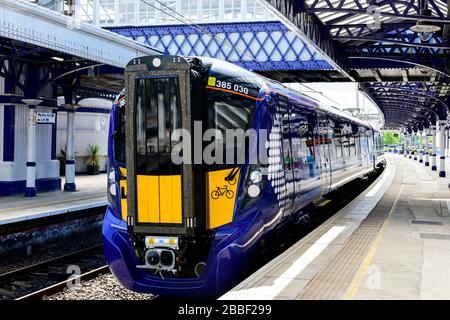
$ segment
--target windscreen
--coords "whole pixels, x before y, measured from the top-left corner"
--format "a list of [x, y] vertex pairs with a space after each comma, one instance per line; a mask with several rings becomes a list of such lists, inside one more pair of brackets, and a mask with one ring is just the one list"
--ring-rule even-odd
[[181, 113], [179, 93], [179, 81], [177, 77], [149, 77], [136, 79], [136, 173], [139, 175], [175, 175], [181, 173], [181, 167], [172, 163], [171, 158], [172, 145], [175, 145], [176, 141], [171, 141], [172, 132], [177, 129], [181, 129]]
[[[242, 135], [246, 130], [250, 128], [252, 113], [255, 106], [255, 102], [247, 98], [228, 93], [219, 92], [208, 95], [208, 129], [215, 129], [219, 131], [223, 139], [222, 148], [222, 156], [215, 158], [224, 162], [211, 164], [212, 169], [228, 168], [238, 166], [243, 164], [242, 156], [246, 156], [248, 151], [247, 145], [248, 137]], [[226, 139], [228, 133], [230, 138], [233, 132], [235, 136], [231, 141]]]

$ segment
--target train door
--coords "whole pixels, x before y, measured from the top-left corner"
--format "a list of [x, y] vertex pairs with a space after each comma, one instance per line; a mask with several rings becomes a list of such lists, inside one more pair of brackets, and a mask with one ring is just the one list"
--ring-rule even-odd
[[319, 139], [316, 113], [308, 109], [298, 105], [291, 109], [290, 117], [291, 125], [291, 146], [293, 161], [292, 160], [294, 174], [295, 198], [294, 204], [298, 207], [307, 204], [316, 198], [321, 193], [321, 181], [320, 179], [322, 156], [319, 145]]
[[317, 150], [320, 155], [321, 177], [321, 186], [322, 194], [328, 193], [331, 185], [331, 164], [330, 143], [332, 139], [328, 136], [332, 133], [329, 127], [328, 120], [325, 113], [317, 112], [318, 124], [318, 137]]
[[289, 216], [292, 212], [294, 207], [294, 202], [295, 190], [294, 179], [293, 160], [291, 144], [291, 123], [289, 115], [289, 109], [287, 99], [281, 96], [277, 96], [276, 102], [277, 106], [277, 112], [276, 116], [281, 120], [281, 141], [282, 151], [281, 158], [284, 175], [284, 183], [280, 187], [282, 188], [277, 187], [281, 195], [282, 200], [280, 206], [283, 211], [283, 217]]
[[293, 163], [293, 174], [295, 194], [294, 201], [294, 206], [299, 207], [301, 203], [301, 197], [302, 177], [304, 169], [304, 163], [302, 157], [302, 142], [300, 132], [300, 128], [303, 120], [299, 108], [294, 106], [289, 115], [291, 125], [291, 144]]
[[186, 60], [168, 56], [137, 58], [128, 65], [125, 72], [127, 97], [126, 106], [126, 135], [127, 190], [128, 224], [134, 233], [175, 234], [193, 234], [195, 226], [194, 217], [195, 212], [193, 202], [194, 195], [192, 166], [186, 163], [176, 164], [172, 159], [174, 147], [179, 141], [173, 140], [178, 129], [191, 130], [190, 66]]

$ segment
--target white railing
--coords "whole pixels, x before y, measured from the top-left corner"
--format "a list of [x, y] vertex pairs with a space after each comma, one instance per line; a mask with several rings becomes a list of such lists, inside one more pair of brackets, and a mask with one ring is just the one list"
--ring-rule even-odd
[[132, 59], [137, 56], [154, 54], [157, 52], [146, 46], [138, 43], [130, 39], [81, 21], [77, 19], [60, 14], [27, 1], [19, 0], [0, 0], [0, 37], [7, 38], [62, 52], [93, 61], [119, 67], [123, 67]]

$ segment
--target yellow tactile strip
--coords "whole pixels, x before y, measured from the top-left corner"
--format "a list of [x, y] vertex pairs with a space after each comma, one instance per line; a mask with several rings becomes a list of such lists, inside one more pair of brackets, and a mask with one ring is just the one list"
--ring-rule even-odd
[[[396, 170], [396, 175], [391, 185], [380, 201], [361, 224], [348, 239], [340, 251], [323, 270], [314, 277], [304, 290], [296, 299], [342, 299], [353, 279], [371, 245], [376, 238], [379, 231], [396, 202], [397, 197], [399, 193], [403, 178], [403, 170]], [[395, 160], [397, 166], [399, 161]]]
[[[279, 268], [281, 263], [300, 256], [306, 252], [310, 247], [314, 243], [336, 224], [340, 220], [348, 220], [344, 217], [349, 214], [374, 187], [379, 184], [386, 173], [387, 167], [382, 175], [381, 175], [365, 190], [353, 200], [338, 212], [323, 223], [313, 231], [300, 240], [283, 254], [283, 258], [277, 257], [269, 263], [264, 266], [253, 275], [249, 277], [234, 288], [232, 291], [244, 290], [252, 287], [262, 278], [267, 277], [271, 277], [275, 270]], [[345, 232], [353, 232], [353, 227], [351, 227]]]

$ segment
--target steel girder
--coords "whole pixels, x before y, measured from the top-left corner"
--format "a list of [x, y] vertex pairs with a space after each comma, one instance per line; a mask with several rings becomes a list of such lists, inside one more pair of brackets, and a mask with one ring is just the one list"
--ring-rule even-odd
[[345, 44], [359, 42], [359, 43], [370, 42], [366, 45], [369, 45], [374, 42], [382, 42], [386, 44], [399, 45], [410, 47], [422, 47], [440, 49], [450, 49], [450, 41], [444, 38], [436, 33], [432, 34], [430, 40], [426, 41], [422, 41], [415, 32], [412, 32], [409, 28], [416, 23], [411, 22], [409, 23], [388, 23], [380, 25], [380, 29], [375, 29], [371, 26], [366, 24], [355, 24], [337, 25], [325, 26], [325, 28], [331, 34], [333, 39], [344, 43]]
[[[418, 66], [432, 69], [450, 76], [450, 59], [446, 50], [450, 48], [450, 44], [446, 32], [436, 33], [427, 41], [422, 41], [417, 33], [408, 29], [418, 21], [431, 21], [438, 23], [450, 24], [450, 19], [437, 3], [443, 0], [428, 0], [428, 4], [432, 12], [431, 16], [420, 16], [421, 1], [411, 0], [396, 1], [392, 0], [377, 0], [325, 1], [313, 0], [311, 1], [297, 1], [304, 6], [297, 6], [300, 12], [320, 14], [343, 14], [338, 18], [327, 21], [322, 31], [330, 35], [332, 39], [339, 43], [344, 56], [348, 59], [347, 68], [359, 68], [365, 64], [369, 67], [384, 68], [392, 67], [392, 63], [403, 64], [408, 64], [412, 67]], [[350, 17], [364, 23], [345, 23]], [[378, 18], [373, 24], [371, 20], [360, 18], [361, 16]], [[381, 22], [382, 17], [389, 17], [389, 22], [385, 23]], [[376, 64], [373, 64], [372, 60], [376, 60]]]
[[[425, 116], [429, 114], [442, 120], [447, 118], [448, 108], [450, 107], [448, 95], [450, 90], [447, 84], [450, 77], [450, 42], [448, 38], [450, 20], [446, 0], [428, 0], [428, 7], [431, 11], [431, 16], [421, 15], [421, 9], [425, 8], [425, 0], [312, 0], [298, 1], [264, 0], [265, 5], [273, 8], [286, 23], [303, 31], [302, 35], [323, 49], [322, 52], [333, 59], [337, 64], [352, 74], [358, 75], [359, 69], [369, 69], [373, 70], [386, 69], [387, 78], [390, 74], [388, 69], [416, 69], [412, 76], [417, 78], [417, 68], [428, 82], [416, 83], [407, 83], [403, 82], [389, 83], [383, 82], [383, 78], [378, 74], [378, 83], [362, 83], [361, 87], [374, 102], [379, 104], [385, 113], [386, 123], [404, 123], [415, 114], [425, 114], [424, 118], [413, 118], [413, 122], [424, 122], [431, 121]], [[430, 21], [441, 25], [443, 31], [432, 34], [429, 40], [409, 29], [419, 21]], [[411, 108], [411, 112], [399, 112], [395, 105], [408, 100], [404, 104]], [[304, 25], [305, 20], [310, 22], [308, 26]], [[406, 80], [410, 76], [406, 73]]]
[[[40, 47], [34, 47], [26, 43], [2, 37], [0, 37], [0, 77], [3, 77], [11, 85], [18, 89], [20, 93], [19, 96], [26, 98], [41, 98], [51, 102], [56, 99], [56, 88], [68, 77], [77, 77], [80, 73], [90, 67], [99, 65], [98, 63], [76, 57], [53, 50]], [[104, 94], [97, 90], [91, 89], [92, 97], [104, 98]], [[63, 61], [58, 61], [52, 58], [58, 56]]]
[[[360, 89], [366, 92], [380, 108], [383, 112], [385, 116], [386, 126], [399, 125], [403, 125], [408, 124], [407, 120], [412, 118], [422, 123], [422, 125], [429, 126], [428, 122], [435, 122], [438, 120], [446, 120], [448, 112], [448, 98], [440, 96], [441, 89], [447, 86], [444, 84], [437, 84], [435, 88], [432, 83], [426, 84], [414, 82], [405, 83], [383, 82], [381, 83], [364, 83], [360, 84]], [[423, 117], [416, 119], [415, 114], [419, 114]], [[427, 123], [423, 123], [425, 118]]]
[[116, 97], [118, 93], [113, 91], [103, 89], [93, 88], [83, 86], [79, 86], [76, 93], [77, 95], [76, 101], [78, 102], [83, 99], [88, 98], [96, 97], [97, 98], [101, 98], [109, 100], [114, 100]]
[[304, 12], [313, 13], [343, 13], [344, 15], [334, 20], [333, 23], [338, 23], [355, 15], [368, 14], [373, 13], [370, 8], [370, 6], [379, 8], [378, 12], [382, 17], [401, 18], [407, 20], [416, 21], [420, 20], [445, 23], [449, 20], [437, 4], [437, 2], [442, 0], [428, 0], [429, 5], [435, 15], [428, 17], [424, 17], [420, 15], [420, 8], [417, 0], [342, 0], [337, 2], [328, 0], [315, 0], [311, 1], [296, 1], [307, 5], [297, 5], [296, 8]]
[[381, 63], [378, 68], [386, 67], [382, 65], [385, 62], [397, 62], [403, 64], [408, 64], [412, 67], [425, 67], [439, 72], [449, 77], [450, 77], [450, 56], [441, 49], [437, 48], [418, 47], [384, 44], [374, 44], [376, 45], [358, 46], [350, 46], [345, 48], [346, 53], [349, 60], [349, 67], [355, 67], [358, 65], [352, 65], [352, 60], [360, 59], [367, 60], [379, 60]]
[[306, 1], [288, 0], [265, 0], [260, 2], [265, 5], [270, 10], [279, 17], [282, 22], [291, 30], [296, 33], [305, 41], [321, 53], [327, 61], [329, 63], [345, 76], [351, 80], [353, 79], [348, 72], [346, 61], [337, 44], [324, 30], [324, 26], [320, 20], [311, 12], [306, 12], [304, 2]]
[[151, 46], [167, 54], [190, 56], [206, 56], [229, 61], [248, 69], [256, 71], [314, 70], [330, 70], [334, 68], [317, 51], [286, 28], [282, 23], [274, 21], [266, 22], [203, 24], [198, 26], [182, 25], [127, 27], [118, 27], [108, 28], [109, 30]]

